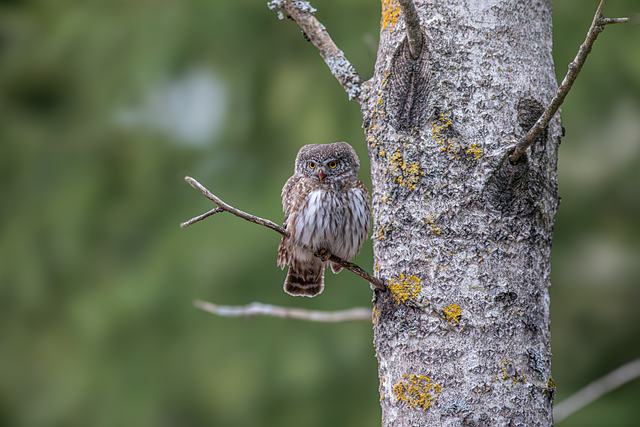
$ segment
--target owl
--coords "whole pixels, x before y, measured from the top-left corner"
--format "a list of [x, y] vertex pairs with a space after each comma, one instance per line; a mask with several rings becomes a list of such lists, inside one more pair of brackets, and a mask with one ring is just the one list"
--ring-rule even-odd
[[[302, 147], [296, 157], [294, 175], [288, 179], [282, 190], [282, 201], [285, 214], [284, 227], [291, 233], [289, 238], [283, 237], [279, 246], [277, 264], [282, 268], [289, 266], [283, 289], [290, 295], [314, 297], [324, 290], [324, 271], [329, 263], [335, 275], [342, 270], [342, 266], [326, 260], [331, 254], [348, 261], [359, 252], [370, 228], [370, 214], [369, 195], [366, 187], [358, 178], [359, 160], [353, 148], [346, 141], [327, 144], [312, 144]], [[323, 255], [321, 259], [305, 248]]]

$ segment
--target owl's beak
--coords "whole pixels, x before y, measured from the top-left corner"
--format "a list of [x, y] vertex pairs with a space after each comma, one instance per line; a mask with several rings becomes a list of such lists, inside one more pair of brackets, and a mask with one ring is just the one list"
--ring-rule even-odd
[[317, 173], [317, 175], [320, 181], [324, 180], [323, 179], [326, 175], [322, 169], [319, 169]]

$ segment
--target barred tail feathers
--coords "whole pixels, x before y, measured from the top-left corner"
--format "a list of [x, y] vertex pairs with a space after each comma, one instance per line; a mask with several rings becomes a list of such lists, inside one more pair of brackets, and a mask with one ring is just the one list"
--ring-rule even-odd
[[304, 296], [313, 297], [321, 293], [324, 289], [324, 280], [325, 264], [319, 259], [313, 256], [305, 260], [293, 260], [289, 268], [284, 284], [284, 291], [293, 296]]

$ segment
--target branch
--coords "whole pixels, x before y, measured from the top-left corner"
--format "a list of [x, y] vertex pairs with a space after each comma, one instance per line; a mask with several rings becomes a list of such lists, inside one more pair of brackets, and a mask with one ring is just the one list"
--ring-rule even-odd
[[200, 300], [194, 300], [193, 305], [197, 308], [210, 313], [225, 317], [253, 317], [257, 315], [284, 318], [288, 318], [318, 322], [339, 322], [356, 320], [359, 321], [371, 321], [372, 317], [372, 310], [367, 308], [353, 308], [348, 310], [329, 312], [292, 308], [288, 308], [254, 302], [245, 306], [223, 306]]
[[360, 94], [363, 81], [356, 71], [354, 67], [346, 58], [343, 52], [338, 48], [329, 35], [324, 26], [314, 16], [316, 9], [311, 6], [308, 1], [274, 0], [267, 4], [270, 10], [277, 10], [279, 19], [283, 19], [285, 16], [295, 21], [301, 28], [303, 32], [318, 50], [331, 72], [336, 78], [348, 94], [349, 100], [354, 99], [358, 100]]
[[612, 19], [604, 17], [601, 10], [606, 0], [601, 0], [584, 42], [580, 47], [574, 61], [569, 64], [567, 73], [550, 104], [535, 124], [521, 140], [517, 144], [514, 151], [509, 157], [511, 163], [516, 163], [529, 146], [537, 139], [540, 134], [547, 126], [563, 102], [577, 77], [588, 56], [597, 37], [604, 29], [605, 25], [628, 22], [628, 18], [620, 18]]
[[[227, 204], [213, 194], [206, 188], [193, 178], [187, 176], [185, 179], [191, 186], [197, 189], [206, 197], [217, 205], [217, 208], [211, 210], [205, 213], [180, 224], [183, 228], [206, 218], [220, 212], [227, 212], [246, 220], [271, 229], [279, 233], [286, 238], [290, 238], [290, 233], [284, 228], [269, 220], [263, 219], [237, 209]], [[368, 281], [382, 291], [386, 291], [386, 286], [382, 280], [373, 276], [355, 264], [338, 257], [332, 254], [328, 257], [328, 261], [334, 262], [351, 271], [355, 274]], [[315, 252], [308, 248], [304, 247], [318, 257], [323, 258], [320, 254]]]
[[591, 383], [568, 398], [564, 400], [555, 406], [553, 412], [554, 420], [556, 423], [560, 422], [587, 405], [591, 403], [607, 393], [640, 376], [640, 358], [633, 361], [618, 368], [601, 378]]
[[409, 45], [410, 55], [413, 60], [417, 60], [421, 54], [423, 46], [422, 32], [420, 26], [420, 20], [413, 0], [399, 0], [400, 6], [407, 30], [407, 34]]

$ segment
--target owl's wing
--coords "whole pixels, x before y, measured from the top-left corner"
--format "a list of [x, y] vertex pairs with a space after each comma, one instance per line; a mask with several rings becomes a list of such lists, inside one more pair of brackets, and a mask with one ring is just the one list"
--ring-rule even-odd
[[365, 238], [368, 234], [371, 226], [371, 215], [370, 200], [370, 196], [367, 188], [363, 182], [356, 178], [356, 183], [355, 181], [354, 187], [362, 191], [365, 201], [364, 214]]
[[285, 229], [287, 225], [287, 221], [289, 216], [292, 211], [297, 199], [295, 190], [293, 191], [297, 183], [299, 182], [303, 175], [296, 173], [288, 179], [283, 188], [281, 193], [282, 199], [283, 209], [285, 214], [283, 222]]
[[[286, 230], [289, 217], [293, 210], [297, 199], [295, 196], [295, 187], [302, 177], [300, 174], [295, 174], [289, 178], [283, 187], [281, 194], [282, 198], [283, 209], [285, 214], [283, 222], [283, 225]], [[280, 243], [278, 250], [277, 265], [282, 269], [290, 263], [292, 254], [291, 253], [292, 247], [291, 241], [283, 236]]]

